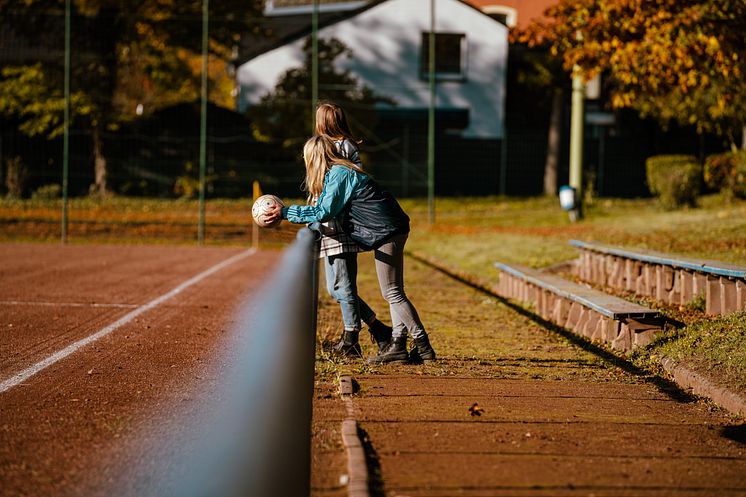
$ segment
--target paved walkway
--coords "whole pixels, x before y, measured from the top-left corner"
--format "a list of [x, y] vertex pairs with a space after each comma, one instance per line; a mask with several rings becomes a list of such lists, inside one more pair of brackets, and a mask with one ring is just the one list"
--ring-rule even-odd
[[[746, 496], [746, 427], [719, 410], [687, 397], [666, 383], [573, 338], [550, 331], [535, 323], [528, 314], [409, 259], [407, 263], [407, 289], [429, 330], [440, 360], [433, 366], [386, 366], [371, 368], [355, 362], [338, 365], [356, 379], [360, 390], [352, 397], [353, 413], [365, 441], [369, 460], [370, 495], [375, 496], [699, 496]], [[339, 432], [342, 420], [347, 416], [345, 404], [335, 393], [335, 364], [322, 360], [317, 363], [318, 384], [314, 423], [313, 496], [348, 496], [346, 459]], [[361, 293], [376, 309], [382, 309], [368, 263], [364, 257], [361, 263]], [[321, 335], [335, 334], [339, 311], [326, 300], [321, 306]], [[468, 409], [477, 403], [482, 415], [472, 415]]]

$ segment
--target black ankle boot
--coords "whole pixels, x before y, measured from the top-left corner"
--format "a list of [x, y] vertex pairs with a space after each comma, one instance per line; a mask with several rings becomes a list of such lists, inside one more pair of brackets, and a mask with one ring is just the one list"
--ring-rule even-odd
[[391, 340], [392, 336], [392, 328], [379, 321], [379, 319], [368, 325], [372, 341], [378, 345], [378, 354], [382, 353]]
[[333, 347], [332, 352], [338, 355], [347, 356], [362, 357], [362, 353], [359, 341], [359, 331], [351, 331], [345, 330], [339, 342]]
[[409, 362], [416, 363], [431, 362], [436, 360], [436, 354], [429, 341], [428, 335], [424, 335], [414, 339], [414, 346], [409, 354]]
[[369, 357], [367, 361], [370, 364], [379, 364], [393, 362], [406, 362], [408, 359], [408, 354], [406, 348], [406, 337], [402, 336], [398, 337], [394, 337], [384, 349], [377, 355]]

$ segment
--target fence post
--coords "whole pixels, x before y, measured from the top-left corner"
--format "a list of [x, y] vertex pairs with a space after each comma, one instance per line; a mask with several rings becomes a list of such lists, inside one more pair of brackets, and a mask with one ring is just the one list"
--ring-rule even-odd
[[68, 242], [68, 208], [69, 168], [69, 143], [70, 121], [70, 96], [71, 48], [71, 0], [66, 0], [65, 9], [65, 44], [64, 67], [64, 123], [63, 146], [62, 198], [61, 242], [64, 244]]
[[204, 243], [205, 223], [205, 187], [206, 175], [207, 121], [207, 103], [208, 95], [207, 91], [208, 79], [208, 40], [209, 18], [209, 0], [203, 0], [202, 19], [202, 51], [201, 80], [200, 135], [199, 158], [199, 209], [198, 232], [198, 242], [200, 246]]
[[[255, 250], [259, 248], [259, 226], [254, 222], [252, 222], [252, 246]], [[261, 187], [259, 181], [255, 180], [252, 185], [253, 189], [252, 194], [252, 207], [254, 202], [262, 195]]]

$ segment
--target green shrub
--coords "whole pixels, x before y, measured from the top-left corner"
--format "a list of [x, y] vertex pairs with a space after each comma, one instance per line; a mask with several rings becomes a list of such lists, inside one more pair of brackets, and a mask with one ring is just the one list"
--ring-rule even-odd
[[[195, 198], [199, 194], [200, 188], [200, 184], [199, 173], [194, 165], [191, 161], [186, 161], [183, 167], [183, 174], [176, 178], [173, 189], [174, 193], [183, 199]], [[205, 189], [206, 192], [211, 192], [213, 184], [218, 177], [215, 175], [208, 175], [204, 177]]]
[[704, 175], [704, 180], [709, 188], [720, 191], [728, 196], [733, 197], [746, 198], [746, 150], [740, 150], [733, 152], [728, 152], [707, 157], [705, 164]]
[[49, 184], [40, 187], [32, 193], [31, 199], [44, 200], [55, 199], [61, 197], [62, 191], [61, 185], [57, 184]]
[[182, 175], [177, 178], [174, 184], [174, 188], [173, 189], [175, 194], [182, 198], [195, 198], [199, 191], [200, 184], [198, 179], [186, 175]]
[[687, 155], [661, 155], [648, 158], [646, 164], [647, 181], [650, 191], [659, 198], [662, 205], [667, 208], [675, 208], [687, 205], [691, 206], [695, 205], [697, 196], [700, 190], [702, 170], [695, 157]]
[[727, 182], [727, 178], [732, 172], [734, 166], [729, 153], [722, 153], [708, 156], [705, 161], [703, 177], [706, 186], [710, 189], [720, 191]]

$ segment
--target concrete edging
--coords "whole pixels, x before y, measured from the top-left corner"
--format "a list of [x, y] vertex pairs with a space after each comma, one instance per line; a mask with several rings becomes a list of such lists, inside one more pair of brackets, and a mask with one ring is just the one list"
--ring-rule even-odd
[[660, 363], [666, 372], [668, 372], [673, 378], [675, 383], [684, 388], [691, 389], [694, 394], [708, 398], [723, 408], [737, 415], [746, 416], [746, 399], [736, 393], [721, 387], [717, 386], [704, 376], [678, 364], [668, 357], [661, 357]]
[[341, 426], [341, 434], [347, 457], [348, 497], [370, 497], [368, 470], [364, 447], [359, 435], [357, 422], [355, 418], [355, 408], [352, 400], [353, 388], [352, 376], [341, 376], [339, 380], [339, 389], [346, 408], [346, 417]]

